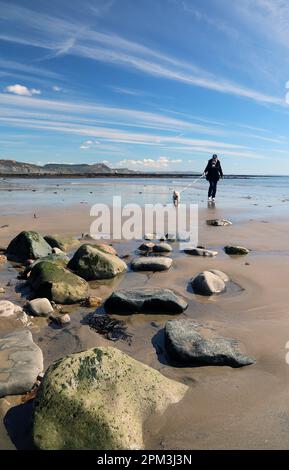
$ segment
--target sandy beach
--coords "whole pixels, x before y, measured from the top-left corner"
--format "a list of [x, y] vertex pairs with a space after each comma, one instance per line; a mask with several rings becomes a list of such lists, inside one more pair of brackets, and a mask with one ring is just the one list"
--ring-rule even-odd
[[[273, 217], [269, 208], [259, 218], [243, 217], [236, 221], [236, 209], [208, 208], [204, 206], [199, 209], [199, 243], [220, 253], [214, 258], [193, 257], [179, 252], [178, 243], [173, 243], [173, 267], [167, 272], [143, 273], [129, 272], [111, 280], [90, 282], [91, 293], [104, 299], [116, 288], [147, 287], [170, 288], [185, 298], [189, 308], [177, 318], [190, 318], [209, 325], [223, 335], [240, 341], [246, 353], [256, 359], [256, 364], [244, 368], [216, 367], [176, 367], [168, 364], [164, 348], [163, 328], [165, 321], [172, 317], [161, 315], [132, 315], [123, 317], [132, 336], [131, 346], [121, 340], [112, 344], [94, 331], [83, 321], [87, 314], [93, 310], [79, 305], [63, 307], [63, 313], [68, 312], [72, 322], [64, 328], [54, 328], [47, 319], [30, 317], [33, 340], [42, 348], [45, 369], [54, 361], [65, 355], [101, 345], [111, 345], [159, 371], [165, 376], [189, 386], [189, 391], [180, 403], [170, 406], [163, 416], [146, 424], [145, 435], [145, 448], [151, 449], [287, 449], [289, 444], [288, 423], [289, 411], [287, 393], [289, 382], [289, 367], [284, 359], [287, 352], [285, 345], [289, 339], [287, 294], [289, 279], [288, 261], [289, 257], [288, 239], [289, 221], [281, 217]], [[9, 241], [24, 229], [34, 230], [43, 235], [55, 233], [77, 237], [88, 232], [91, 221], [89, 206], [77, 206], [56, 209], [42, 208], [34, 220], [32, 211], [21, 214], [1, 216], [0, 245], [6, 247]], [[23, 404], [20, 396], [8, 397], [0, 399], [0, 449], [33, 448], [31, 437], [31, 414], [33, 400]], [[226, 273], [238, 288], [230, 290], [221, 295], [208, 297], [195, 295], [189, 287], [190, 278], [207, 269], [218, 269]], [[12, 262], [0, 266], [0, 286], [5, 286], [5, 294], [1, 294], [1, 299], [8, 299], [20, 305], [26, 303], [16, 287], [17, 268]], [[140, 241], [127, 242], [110, 240], [120, 256], [128, 254], [127, 263], [134, 257]], [[227, 244], [244, 246], [252, 250], [247, 256], [231, 257], [225, 254], [222, 248]], [[233, 225], [228, 227], [211, 227], [206, 224], [207, 219], [224, 217], [235, 220]], [[0, 328], [1, 335], [20, 327], [19, 322], [9, 319], [1, 319]]]

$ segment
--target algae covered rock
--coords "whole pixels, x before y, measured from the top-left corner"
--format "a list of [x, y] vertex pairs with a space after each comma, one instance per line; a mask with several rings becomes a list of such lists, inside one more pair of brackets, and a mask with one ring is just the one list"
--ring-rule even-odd
[[116, 256], [106, 252], [101, 247], [101, 249], [91, 244], [83, 244], [76, 252], [67, 267], [83, 278], [89, 281], [90, 280], [107, 279], [115, 277], [117, 275], [126, 271], [127, 267], [125, 262]]
[[28, 281], [34, 291], [34, 294], [38, 297], [44, 297], [57, 303], [66, 304], [70, 304], [77, 303], [87, 298], [89, 294], [89, 290], [88, 283], [83, 279], [64, 268], [48, 261], [41, 261], [35, 265], [31, 271]]
[[8, 247], [6, 252], [8, 259], [19, 261], [25, 261], [29, 259], [35, 259], [47, 256], [52, 252], [52, 248], [45, 240], [41, 235], [36, 232], [32, 231], [23, 231], [16, 236], [10, 243]]
[[157, 371], [131, 358], [117, 349], [109, 347], [100, 347], [65, 357], [50, 366], [45, 375], [37, 395], [34, 413], [33, 434], [34, 442], [38, 448], [47, 450], [78, 449], [95, 449], [99, 450], [140, 449], [144, 448], [143, 428], [147, 420], [153, 416], [164, 413], [168, 406], [180, 402], [187, 390], [187, 386], [166, 378]]
[[61, 236], [56, 234], [54, 235], [46, 235], [44, 238], [47, 243], [53, 248], [57, 248], [65, 252], [79, 245], [80, 241], [71, 236]]

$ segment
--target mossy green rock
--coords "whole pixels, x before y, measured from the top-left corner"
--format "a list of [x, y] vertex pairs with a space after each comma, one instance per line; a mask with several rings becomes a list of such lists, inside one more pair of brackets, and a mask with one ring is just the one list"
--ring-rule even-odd
[[41, 261], [35, 265], [31, 271], [28, 281], [37, 297], [45, 297], [57, 303], [66, 304], [70, 304], [77, 303], [87, 298], [89, 294], [89, 290], [88, 283], [83, 279], [64, 268], [56, 264], [49, 261]]
[[98, 247], [90, 244], [83, 244], [76, 252], [67, 267], [83, 278], [89, 281], [90, 280], [107, 279], [115, 277], [117, 275], [126, 271], [127, 267], [126, 263], [118, 257], [106, 252]]
[[68, 356], [54, 363], [47, 371], [38, 392], [35, 404], [33, 424], [33, 438], [37, 447], [44, 450], [83, 449], [111, 450], [128, 449], [144, 449], [143, 432], [144, 423], [152, 416], [164, 413], [168, 406], [180, 402], [187, 390], [187, 386], [166, 378], [157, 371], [131, 358], [117, 349], [110, 347], [101, 347]]
[[6, 252], [8, 259], [19, 261], [25, 261], [28, 259], [37, 259], [49, 255], [52, 251], [51, 247], [44, 239], [39, 233], [32, 231], [23, 231], [16, 236], [10, 243], [8, 247]]
[[65, 253], [61, 254], [56, 254], [52, 253], [42, 258], [35, 260], [32, 265], [27, 266], [23, 274], [23, 278], [27, 278], [32, 269], [40, 262], [44, 261], [48, 261], [65, 268], [69, 262], [69, 258], [67, 257]]
[[58, 248], [63, 251], [65, 252], [72, 249], [80, 244], [79, 240], [77, 240], [71, 236], [62, 236], [55, 234], [53, 235], [46, 235], [44, 238], [49, 245], [53, 248]]

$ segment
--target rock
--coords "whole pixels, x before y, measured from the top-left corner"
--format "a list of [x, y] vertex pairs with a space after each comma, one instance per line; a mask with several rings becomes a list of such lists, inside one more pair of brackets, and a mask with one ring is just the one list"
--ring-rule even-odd
[[136, 259], [132, 260], [131, 265], [132, 270], [135, 271], [161, 271], [168, 270], [171, 266], [172, 262], [172, 258], [162, 257], [141, 257]]
[[85, 301], [85, 306], [89, 308], [97, 308], [101, 306], [103, 302], [103, 300], [99, 297], [93, 296], [89, 296]]
[[155, 244], [151, 242], [145, 242], [147, 243], [143, 243], [139, 246], [138, 250], [141, 251], [147, 252], [152, 251], [153, 247], [154, 249]]
[[66, 256], [66, 253], [60, 249], [56, 247], [54, 248], [52, 248], [52, 253], [58, 255]]
[[27, 302], [27, 307], [28, 309], [33, 315], [41, 317], [49, 317], [53, 312], [54, 311], [52, 306], [50, 302], [47, 298], [37, 298]]
[[8, 247], [6, 252], [8, 259], [24, 262], [28, 259], [37, 259], [46, 256], [52, 252], [50, 245], [46, 242], [42, 236], [36, 232], [32, 231], [23, 231], [14, 238], [10, 243]]
[[250, 251], [250, 250], [244, 247], [240, 246], [225, 246], [224, 249], [225, 253], [229, 255], [247, 255]]
[[112, 246], [102, 243], [97, 243], [99, 244], [94, 244], [93, 246], [98, 249], [104, 252], [112, 255], [117, 256], [117, 251]]
[[4, 294], [5, 293], [5, 289], [2, 287], [0, 287], [0, 294]]
[[208, 271], [216, 275], [222, 279], [225, 283], [229, 281], [230, 280], [229, 276], [225, 273], [219, 270], [213, 269], [212, 269]]
[[46, 261], [50, 262], [57, 265], [65, 268], [67, 265], [69, 261], [69, 259], [65, 253], [58, 254], [56, 253], [52, 253], [44, 257], [37, 260], [34, 260], [32, 264], [28, 264], [23, 274], [23, 278], [27, 278], [29, 275], [31, 271], [39, 262]]
[[0, 303], [0, 318], [13, 316], [14, 315], [17, 313], [22, 313], [23, 311], [21, 307], [17, 305], [16, 305], [11, 302], [7, 300], [1, 300]]
[[42, 372], [43, 368], [43, 358], [41, 350], [33, 341], [32, 335], [30, 331], [26, 329], [21, 329], [0, 338], [0, 354], [1, 358], [0, 373], [0, 397], [25, 393], [31, 389], [36, 381], [38, 374]]
[[0, 264], [5, 264], [7, 261], [7, 257], [4, 255], [0, 255]]
[[210, 271], [205, 271], [198, 274], [192, 281], [192, 287], [195, 294], [205, 295], [210, 296], [208, 295], [218, 294], [226, 290], [226, 286], [224, 280], [218, 275]]
[[172, 246], [167, 243], [159, 243], [161, 244], [157, 244], [153, 247], [153, 251], [157, 253], [167, 253], [172, 252]]
[[28, 281], [37, 297], [45, 297], [57, 303], [64, 304], [71, 304], [80, 302], [86, 299], [89, 294], [89, 287], [87, 282], [83, 279], [64, 268], [48, 261], [41, 261], [34, 266], [29, 276]]
[[216, 251], [214, 251], [201, 248], [188, 248], [184, 249], [184, 251], [185, 253], [191, 255], [196, 256], [213, 257], [217, 255], [219, 253]]
[[103, 251], [90, 244], [83, 244], [76, 252], [71, 260], [68, 264], [68, 268], [75, 272], [80, 276], [87, 280], [108, 279], [113, 277], [126, 271], [127, 267], [126, 263], [118, 257]]
[[165, 340], [167, 352], [172, 359], [178, 363], [183, 365], [202, 366], [209, 365], [239, 367], [254, 364], [255, 360], [245, 355], [240, 351], [238, 342], [232, 339], [222, 337], [213, 332], [212, 328], [204, 326], [193, 320], [189, 319], [182, 319], [180, 320], [167, 321], [165, 327]]
[[228, 221], [230, 220], [222, 219], [211, 219], [206, 221], [207, 225], [214, 226], [227, 226], [232, 225], [232, 222]]
[[71, 321], [70, 315], [68, 314], [64, 314], [59, 317], [59, 323], [63, 326], [64, 326], [70, 323]]
[[166, 378], [157, 371], [128, 356], [119, 350], [111, 347], [100, 347], [71, 355], [57, 361], [49, 367], [40, 386], [35, 403], [33, 430], [33, 435], [35, 446], [43, 450], [81, 449], [100, 450], [131, 450], [144, 448], [143, 425], [152, 417], [162, 415], [170, 405], [177, 403], [183, 398], [188, 388], [187, 386]]
[[146, 233], [144, 236], [144, 240], [146, 240], [151, 241], [156, 239], [156, 235], [152, 233]]
[[169, 314], [179, 314], [185, 311], [187, 307], [187, 302], [180, 296], [168, 289], [152, 288], [142, 288], [144, 289], [120, 290], [112, 293], [110, 297], [105, 301], [104, 308], [107, 313], [120, 314], [146, 313]]
[[69, 251], [77, 246], [79, 246], [80, 241], [75, 239], [71, 236], [50, 235], [46, 235], [44, 238], [49, 245], [53, 248], [55, 248], [59, 249], [63, 252]]

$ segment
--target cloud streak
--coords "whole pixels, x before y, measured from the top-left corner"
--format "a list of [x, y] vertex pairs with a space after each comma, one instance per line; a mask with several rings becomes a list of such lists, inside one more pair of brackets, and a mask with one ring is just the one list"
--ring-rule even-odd
[[[0, 39], [21, 44], [25, 44], [51, 51], [51, 56], [55, 57], [59, 55], [68, 54], [86, 58], [92, 60], [116, 65], [132, 71], [180, 83], [242, 98], [248, 99], [261, 104], [284, 106], [283, 98], [267, 94], [261, 91], [249, 88], [226, 78], [211, 74], [199, 67], [187, 62], [178, 60], [174, 57], [109, 32], [103, 32], [95, 31], [76, 21], [69, 21], [34, 11], [18, 6], [0, 2], [3, 14], [0, 10], [0, 19], [5, 20], [6, 27], [0, 35]], [[12, 29], [8, 27], [11, 23], [22, 34], [11, 33]]]

